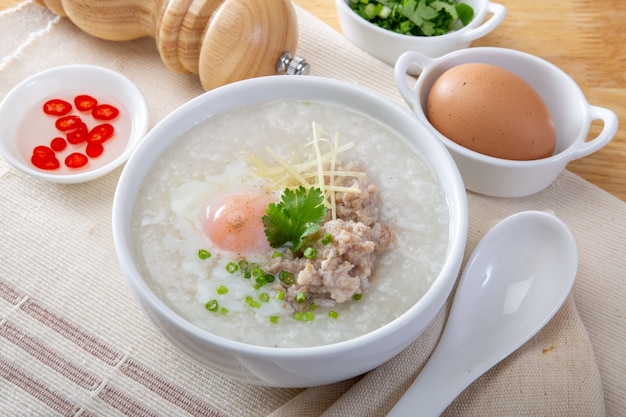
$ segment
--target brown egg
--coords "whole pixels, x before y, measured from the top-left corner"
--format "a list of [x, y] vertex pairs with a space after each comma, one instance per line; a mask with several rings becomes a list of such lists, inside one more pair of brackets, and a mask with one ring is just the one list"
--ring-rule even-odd
[[537, 92], [520, 77], [502, 68], [493, 65], [478, 63], [458, 65], [446, 71], [438, 78], [432, 87], [428, 97], [427, 116], [432, 125], [446, 137], [464, 147], [489, 156], [512, 160], [530, 160], [548, 157], [553, 154], [556, 142], [556, 134], [554, 124], [548, 108]]

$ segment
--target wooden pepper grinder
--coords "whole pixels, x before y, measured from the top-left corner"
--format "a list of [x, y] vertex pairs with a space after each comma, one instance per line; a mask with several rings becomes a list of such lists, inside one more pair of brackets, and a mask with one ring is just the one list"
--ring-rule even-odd
[[155, 37], [161, 57], [166, 66], [175, 72], [199, 74], [203, 88], [207, 90], [239, 80], [278, 73], [305, 74], [309, 73], [309, 63], [295, 56], [298, 37], [297, 17], [290, 0], [37, 0], [56, 14], [67, 17], [82, 30], [101, 39], [117, 41], [131, 40], [146, 36]]

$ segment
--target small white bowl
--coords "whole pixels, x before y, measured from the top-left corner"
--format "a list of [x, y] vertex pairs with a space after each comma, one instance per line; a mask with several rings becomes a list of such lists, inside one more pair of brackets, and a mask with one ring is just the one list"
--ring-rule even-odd
[[[48, 69], [31, 76], [23, 81], [10, 91], [0, 104], [0, 154], [13, 166], [23, 172], [37, 178], [57, 183], [78, 183], [92, 180], [109, 173], [127, 160], [134, 147], [146, 133], [149, 125], [148, 108], [144, 97], [132, 82], [117, 72], [102, 67], [87, 65], [67, 65]], [[64, 134], [55, 128], [56, 117], [44, 114], [42, 107], [47, 100], [60, 97], [74, 105], [72, 97], [80, 94], [88, 94], [97, 99], [99, 103], [114, 104], [120, 111], [119, 117], [109, 122], [115, 127], [115, 136], [104, 144], [105, 152], [97, 158], [89, 158], [88, 164], [81, 168], [69, 169], [63, 166], [63, 159], [72, 152], [84, 152], [85, 145], [68, 145], [65, 150], [55, 153], [62, 167], [55, 170], [43, 170], [35, 167], [30, 160], [34, 146], [41, 145], [48, 145], [53, 137], [64, 137]], [[88, 113], [82, 113], [74, 109], [71, 113], [79, 116], [90, 127], [107, 122], [92, 119]]]
[[[285, 387], [303, 387], [333, 383], [365, 373], [395, 356], [420, 335], [444, 304], [455, 282], [464, 253], [467, 231], [467, 200], [461, 177], [445, 147], [408, 112], [397, 103], [374, 92], [345, 82], [312, 76], [300, 77], [268, 76], [233, 83], [210, 91], [184, 104], [156, 125], [137, 148], [125, 166], [118, 184], [113, 205], [113, 236], [122, 271], [143, 310], [167, 339], [201, 364], [225, 376], [251, 384]], [[201, 329], [187, 321], [167, 306], [154, 292], [140, 271], [133, 246], [132, 215], [134, 206], [147, 174], [165, 151], [183, 136], [188, 129], [209, 117], [251, 106], [257, 106], [279, 100], [305, 100], [331, 102], [367, 115], [383, 124], [393, 127], [395, 131], [418, 149], [432, 168], [443, 188], [449, 208], [449, 234], [446, 258], [432, 285], [418, 301], [404, 313], [389, 323], [364, 335], [346, 341], [314, 347], [290, 348], [279, 348], [256, 345], [230, 340]]]
[[[499, 197], [520, 197], [534, 194], [548, 187], [560, 174], [570, 161], [584, 157], [604, 147], [614, 136], [619, 125], [616, 114], [608, 109], [590, 105], [574, 80], [556, 66], [538, 57], [518, 51], [503, 48], [477, 47], [454, 52], [435, 59], [416, 52], [407, 52], [398, 59], [395, 69], [395, 80], [399, 91], [421, 123], [425, 124], [446, 146], [452, 155], [463, 177], [466, 189], [485, 195]], [[495, 65], [510, 71], [525, 80], [541, 97], [548, 107], [556, 128], [556, 147], [553, 156], [537, 160], [523, 161], [507, 160], [484, 155], [466, 148], [445, 137], [430, 124], [426, 114], [428, 94], [435, 81], [448, 69], [465, 63], [485, 63]], [[604, 124], [601, 132], [594, 138], [587, 139], [592, 120], [600, 120]], [[416, 83], [411, 86], [407, 73], [415, 67], [421, 68], [421, 73]]]
[[[474, 17], [470, 23], [461, 29], [440, 36], [412, 36], [400, 34], [382, 28], [364, 19], [354, 12], [348, 4], [349, 0], [335, 0], [340, 26], [345, 36], [362, 50], [390, 65], [394, 65], [398, 57], [403, 53], [409, 51], [416, 51], [431, 57], [438, 57], [450, 52], [468, 47], [471, 42], [484, 36], [491, 32], [502, 22], [506, 15], [506, 9], [503, 5], [492, 3], [488, 0], [462, 0], [474, 9]], [[485, 21], [487, 15], [492, 15], [489, 19]]]

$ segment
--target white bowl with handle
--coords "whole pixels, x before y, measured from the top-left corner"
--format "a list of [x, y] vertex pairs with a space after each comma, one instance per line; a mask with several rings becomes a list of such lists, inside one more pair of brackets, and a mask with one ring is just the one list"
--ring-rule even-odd
[[[438, 58], [432, 58], [418, 52], [407, 52], [399, 58], [395, 67], [395, 81], [399, 91], [420, 122], [428, 127], [446, 146], [452, 155], [462, 175], [467, 189], [485, 195], [500, 197], [520, 197], [534, 194], [548, 187], [560, 174], [569, 162], [589, 155], [599, 150], [611, 141], [619, 127], [616, 114], [611, 110], [589, 104], [582, 91], [573, 79], [558, 67], [543, 59], [530, 54], [505, 48], [477, 47], [453, 52]], [[440, 75], [450, 68], [466, 63], [484, 63], [499, 66], [521, 77], [539, 94], [548, 107], [556, 129], [556, 148], [552, 156], [535, 160], [521, 161], [496, 158], [473, 151], [460, 145], [441, 134], [429, 121], [426, 113], [428, 96], [431, 88]], [[602, 130], [594, 137], [588, 138], [591, 124], [595, 120], [603, 122]], [[420, 76], [413, 85], [407, 74], [419, 67]]]

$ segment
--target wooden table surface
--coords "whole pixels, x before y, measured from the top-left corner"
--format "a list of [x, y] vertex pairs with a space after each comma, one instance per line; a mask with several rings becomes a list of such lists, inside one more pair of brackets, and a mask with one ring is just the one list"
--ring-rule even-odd
[[[621, 125], [615, 137], [606, 147], [591, 155], [569, 163], [568, 169], [626, 202], [626, 32], [622, 31], [626, 24], [626, 0], [493, 0], [507, 7], [507, 15], [502, 24], [486, 37], [474, 42], [471, 46], [497, 46], [519, 50], [536, 55], [553, 63], [570, 75], [579, 85], [590, 104], [611, 109], [617, 113]], [[341, 31], [333, 0], [293, 0], [298, 4], [335, 29]], [[18, 4], [20, 0], [0, 0], [0, 10]], [[599, 122], [595, 122], [590, 129], [590, 137], [595, 137], [600, 128]]]

